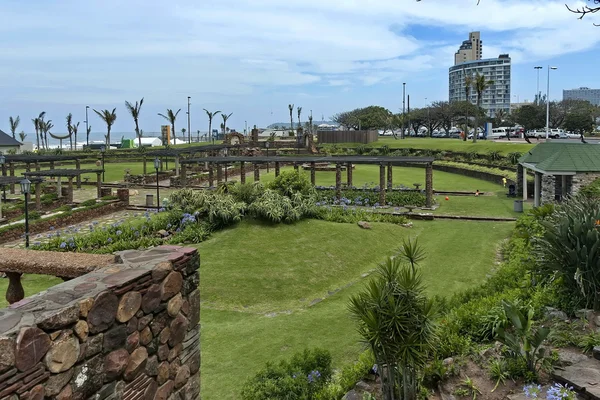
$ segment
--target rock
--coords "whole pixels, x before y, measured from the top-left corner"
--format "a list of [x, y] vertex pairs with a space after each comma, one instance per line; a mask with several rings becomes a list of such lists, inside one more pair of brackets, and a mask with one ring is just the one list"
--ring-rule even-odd
[[168, 345], [166, 344], [165, 344], [158, 347], [157, 355], [159, 360], [162, 361], [164, 361], [168, 359], [168, 355], [170, 350]]
[[[155, 394], [158, 390], [158, 385], [156, 381], [154, 380], [150, 380], [148, 384], [148, 386], [144, 392], [144, 396], [143, 399], [154, 399]], [[173, 400], [177, 400], [179, 399], [175, 399]]]
[[156, 232], [159, 237], [168, 237], [170, 233], [165, 230], [159, 230]]
[[28, 400], [43, 400], [45, 395], [44, 386], [40, 384], [35, 386], [30, 390], [25, 398]]
[[105, 371], [106, 375], [105, 380], [109, 381], [117, 379], [123, 372], [127, 366], [129, 361], [129, 352], [124, 349], [118, 349], [108, 354], [105, 358], [104, 365], [105, 363]]
[[166, 327], [160, 332], [159, 339], [160, 344], [166, 344], [170, 337], [170, 328], [168, 327]]
[[354, 389], [364, 391], [369, 391], [372, 389], [370, 385], [367, 383], [361, 380], [362, 381], [357, 382]]
[[127, 333], [125, 325], [117, 325], [105, 333], [104, 332], [103, 349], [105, 353], [110, 352], [117, 349], [125, 347], [127, 339]]
[[179, 358], [175, 358], [169, 365], [169, 378], [170, 380], [174, 380], [181, 367], [181, 363]]
[[149, 314], [153, 312], [158, 307], [161, 302], [161, 286], [157, 285], [158, 284], [154, 284], [149, 287], [147, 291], [144, 295], [142, 301], [142, 309], [144, 313]]
[[600, 360], [600, 346], [595, 346], [593, 349], [593, 357], [598, 360]]
[[104, 358], [102, 355], [98, 355], [93, 358], [80, 365], [77, 365], [74, 369], [74, 375], [71, 381], [72, 396], [68, 399], [86, 399], [94, 395], [99, 390], [102, 388], [104, 381]]
[[131, 353], [135, 349], [139, 346], [140, 336], [139, 332], [137, 330], [127, 337], [125, 349], [126, 347], [127, 351]]
[[188, 297], [190, 310], [188, 316], [191, 326], [195, 326], [198, 325], [200, 318], [200, 293], [199, 288], [190, 293]]
[[70, 385], [68, 385], [57, 395], [56, 400], [71, 400], [73, 397], [72, 389]]
[[442, 363], [443, 363], [443, 366], [447, 366], [445, 367], [452, 366], [454, 363], [454, 359], [450, 357], [445, 359], [444, 359]]
[[79, 339], [83, 342], [87, 340], [89, 332], [89, 327], [86, 321], [82, 320], [80, 320], [75, 324], [74, 331], [75, 333]]
[[172, 392], [174, 387], [174, 382], [170, 380], [169, 380], [161, 386], [159, 388], [155, 395], [154, 400], [167, 400]]
[[169, 352], [167, 361], [171, 362], [177, 358], [181, 353], [183, 349], [183, 345], [180, 343], [179, 343], [173, 347]]
[[167, 306], [167, 311], [169, 315], [169, 316], [174, 317], [179, 313], [182, 307], [183, 303], [183, 301], [181, 293], [178, 293], [168, 301]]
[[594, 311], [590, 309], [581, 309], [577, 311], [576, 312], [575, 314], [577, 318], [583, 319], [583, 318], [589, 321], [593, 319], [594, 317]]
[[74, 373], [74, 369], [70, 369], [60, 374], [52, 374], [44, 384], [45, 392], [45, 396], [50, 397], [55, 396], [60, 393], [60, 392], [71, 379]]
[[485, 359], [489, 359], [490, 358], [494, 355], [495, 351], [494, 347], [490, 347], [485, 349], [480, 352], [480, 356]]
[[54, 311], [48, 313], [44, 313], [41, 318], [40, 322], [37, 323], [38, 327], [46, 331], [51, 330], [59, 330], [64, 328], [78, 321], [80, 312], [80, 308], [78, 304], [74, 304], [74, 305]]
[[582, 392], [587, 392], [585, 397], [594, 398], [600, 398], [600, 370], [598, 361], [593, 359], [589, 359], [573, 365], [565, 367], [564, 369], [555, 369], [552, 374], [553, 378], [561, 383], [565, 383], [573, 387]]
[[131, 355], [127, 366], [124, 373], [124, 377], [126, 381], [130, 381], [134, 380], [145, 367], [147, 362], [148, 356], [147, 350], [143, 347], [137, 347]]
[[147, 350], [149, 355], [153, 355], [157, 353], [158, 347], [158, 341], [156, 340], [154, 340], [150, 342], [146, 347]]
[[89, 324], [89, 331], [93, 334], [104, 331], [110, 327], [114, 323], [118, 307], [118, 297], [114, 294], [110, 292], [102, 292], [97, 297], [88, 315], [87, 320]]
[[554, 319], [558, 320], [565, 321], [569, 319], [566, 313], [564, 312], [551, 307], [546, 307], [546, 311], [545, 315], [548, 320]]
[[584, 354], [583, 354], [576, 350], [564, 349], [561, 348], [557, 350], [559, 360], [558, 361], [559, 366], [568, 366], [582, 362], [588, 360], [588, 357]]
[[440, 394], [441, 400], [455, 400], [455, 396], [441, 383], [438, 383], [438, 390]]
[[148, 325], [152, 320], [154, 316], [151, 314], [144, 316], [139, 319], [138, 322], [137, 330], [141, 331], [142, 330], [148, 326]]
[[134, 316], [134, 317], [129, 320], [127, 324], [127, 333], [130, 334], [138, 330], [138, 318]]
[[63, 335], [53, 342], [45, 357], [45, 363], [48, 370], [53, 373], [60, 373], [66, 371], [75, 365], [79, 357], [80, 351], [80, 347], [78, 339], [74, 335], [70, 334]]
[[0, 373], [10, 368], [14, 365], [15, 359], [15, 343], [14, 339], [7, 337], [0, 337]]
[[35, 327], [28, 327], [24, 328], [21, 328], [17, 337], [15, 349], [15, 365], [19, 371], [26, 371], [33, 367], [39, 362], [49, 349], [51, 344], [50, 337], [43, 331]]
[[161, 313], [157, 314], [150, 324], [150, 327], [154, 336], [158, 336], [162, 330], [166, 327], [171, 319], [168, 315], [166, 311]]
[[185, 316], [189, 318], [190, 309], [190, 305], [188, 300], [184, 300], [182, 304], [181, 311]]
[[161, 297], [163, 301], [167, 300], [174, 296], [178, 293], [180, 293], [183, 285], [183, 278], [180, 272], [172, 271], [167, 276], [162, 282], [160, 286], [161, 290]]
[[596, 327], [600, 327], [600, 315], [597, 315], [594, 320], [595, 325]]
[[186, 384], [190, 377], [190, 372], [189, 367], [186, 365], [179, 369], [174, 381], [175, 387], [177, 390], [184, 386]]
[[90, 337], [87, 343], [86, 358], [90, 358], [95, 355], [101, 352], [102, 352], [103, 340], [103, 334], [101, 334], [94, 336]]
[[157, 356], [151, 356], [153, 357], [149, 357], [147, 362], [146, 369], [146, 373], [147, 375], [152, 377], [157, 376], [158, 372], [158, 360]]
[[124, 294], [119, 303], [116, 318], [118, 321], [123, 323], [128, 321], [133, 318], [141, 306], [142, 299], [142, 295], [136, 291], [132, 291]]
[[171, 321], [170, 328], [170, 332], [171, 334], [168, 342], [169, 346], [173, 347], [177, 344], [182, 342], [187, 332], [187, 329], [189, 325], [189, 321], [180, 313]]
[[341, 399], [344, 400], [361, 400], [363, 399], [363, 395], [358, 393], [356, 390], [351, 390]]
[[152, 281], [155, 283], [159, 283], [164, 280], [164, 279], [172, 270], [172, 266], [170, 262], [160, 262], [152, 271]]
[[369, 230], [373, 228], [371, 226], [368, 222], [364, 221], [360, 221], [357, 223], [360, 228]]
[[94, 303], [94, 299], [92, 298], [88, 298], [79, 302], [80, 313], [80, 317], [83, 318], [87, 318], [88, 314], [92, 307]]
[[168, 380], [170, 373], [169, 367], [169, 363], [165, 361], [158, 365], [157, 381], [159, 385], [163, 384]]
[[148, 326], [141, 331], [139, 336], [140, 338], [140, 342], [144, 347], [152, 341], [153, 337], [151, 330]]

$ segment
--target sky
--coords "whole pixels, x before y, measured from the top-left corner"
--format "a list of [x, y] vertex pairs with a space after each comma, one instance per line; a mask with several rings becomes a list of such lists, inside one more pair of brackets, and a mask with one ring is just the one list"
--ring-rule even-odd
[[[133, 122], [123, 104], [145, 98], [139, 125], [146, 132], [159, 132], [164, 121], [157, 113], [180, 109], [176, 130], [187, 127], [187, 96], [191, 97], [191, 131], [208, 131], [208, 120], [203, 109], [233, 113], [227, 125], [242, 132], [245, 124], [262, 126], [289, 120], [288, 104], [302, 107], [302, 121], [312, 112], [315, 120], [329, 119], [333, 114], [358, 107], [378, 104], [398, 113], [402, 108], [402, 85], [405, 81], [412, 107], [421, 107], [432, 101], [448, 99], [448, 68], [453, 65], [453, 56], [470, 31], [481, 31], [484, 59], [508, 52], [513, 60], [512, 88], [513, 102], [533, 99], [537, 84], [536, 65], [541, 65], [540, 90], [545, 93], [547, 65], [559, 67], [551, 73], [550, 99], [562, 99], [562, 90], [583, 86], [600, 88], [600, 77], [596, 72], [600, 34], [600, 15], [580, 20], [566, 9], [563, 0], [480, 0], [429, 0], [193, 0], [86, 0], [4, 0], [0, 2], [0, 129], [9, 132], [8, 116], [21, 116], [19, 131], [33, 132], [32, 119], [43, 110], [54, 123], [54, 133], [66, 132], [65, 117], [70, 111], [84, 126], [86, 105], [90, 106], [89, 122], [94, 132], [106, 130], [104, 124], [91, 110], [116, 108], [117, 119], [112, 132], [133, 132]], [[566, 0], [575, 8], [583, 2]]]

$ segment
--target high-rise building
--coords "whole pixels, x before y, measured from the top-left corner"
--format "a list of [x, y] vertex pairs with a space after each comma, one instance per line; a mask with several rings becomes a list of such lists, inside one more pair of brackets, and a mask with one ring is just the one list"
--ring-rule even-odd
[[449, 68], [449, 102], [467, 100], [476, 105], [477, 96], [474, 84], [470, 89], [469, 99], [466, 98], [465, 83], [465, 77], [469, 76], [475, 78], [476, 74], [485, 76], [486, 80], [494, 82], [482, 93], [481, 107], [486, 110], [489, 117], [494, 117], [497, 111], [502, 110], [507, 114], [510, 112], [511, 96], [511, 60], [508, 54], [502, 54], [498, 58], [486, 59], [465, 62]]
[[592, 89], [585, 87], [581, 87], [577, 89], [563, 90], [563, 100], [571, 99], [578, 100], [584, 100], [588, 101], [592, 104], [598, 106], [600, 105], [600, 89]]
[[469, 32], [469, 40], [464, 40], [459, 49], [455, 54], [455, 65], [457, 65], [466, 62], [478, 60], [482, 59], [482, 42], [480, 39], [480, 31], [475, 32]]

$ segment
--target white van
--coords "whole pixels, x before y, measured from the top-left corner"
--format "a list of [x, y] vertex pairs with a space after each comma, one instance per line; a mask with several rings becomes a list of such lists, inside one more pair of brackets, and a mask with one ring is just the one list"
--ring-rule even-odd
[[490, 139], [498, 139], [507, 138], [507, 136], [512, 130], [512, 128], [504, 127], [501, 127], [497, 128], [493, 128], [491, 133], [488, 133], [487, 138]]

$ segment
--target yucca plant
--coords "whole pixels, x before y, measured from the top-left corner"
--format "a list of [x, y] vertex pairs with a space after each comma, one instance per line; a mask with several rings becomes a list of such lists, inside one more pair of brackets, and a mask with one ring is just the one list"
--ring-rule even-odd
[[493, 162], [498, 161], [502, 159], [502, 156], [499, 151], [496, 151], [492, 150], [487, 153], [487, 157], [489, 161]]
[[514, 165], [518, 164], [520, 157], [521, 159], [522, 153], [518, 152], [512, 152], [507, 154], [507, 158], [510, 163]]

